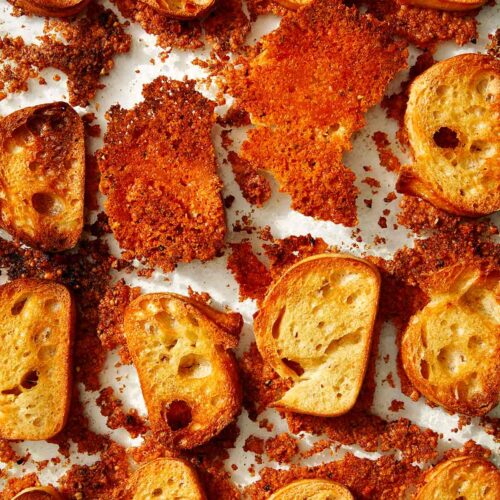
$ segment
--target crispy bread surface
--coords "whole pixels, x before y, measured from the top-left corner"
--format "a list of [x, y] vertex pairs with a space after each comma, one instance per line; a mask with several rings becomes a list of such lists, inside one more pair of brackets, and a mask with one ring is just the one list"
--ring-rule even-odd
[[276, 0], [277, 2], [288, 9], [295, 10], [310, 4], [313, 0]]
[[292, 482], [274, 493], [268, 500], [353, 500], [354, 498], [347, 488], [333, 481], [322, 479], [305, 479]]
[[190, 500], [205, 500], [206, 498], [199, 480], [196, 473], [188, 463], [182, 459], [164, 458], [160, 458], [146, 464], [138, 469], [132, 476], [129, 481], [127, 489], [132, 500], [150, 500], [154, 498], [161, 500], [181, 499]]
[[58, 493], [56, 489], [50, 486], [44, 486], [46, 487], [39, 486], [41, 487], [33, 487], [27, 488], [18, 493], [12, 500], [62, 500], [62, 496]]
[[400, 0], [401, 5], [411, 5], [419, 7], [448, 11], [457, 12], [477, 9], [486, 3], [486, 0]]
[[84, 10], [91, 0], [13, 0], [12, 3], [16, 6], [20, 7], [26, 12], [40, 16], [47, 17], [58, 17], [60, 18], [73, 16]]
[[364, 113], [381, 100], [387, 85], [397, 72], [406, 66], [407, 53], [404, 43], [394, 41], [387, 32], [385, 25], [370, 16], [361, 15], [357, 9], [349, 8], [334, 0], [318, 0], [300, 10], [297, 14], [284, 17], [276, 30], [262, 38], [248, 57], [238, 59], [237, 65], [228, 69], [226, 76], [229, 92], [236, 98], [236, 106], [249, 113], [255, 128], [250, 130], [240, 152], [241, 157], [251, 163], [255, 169], [269, 171], [279, 182], [281, 190], [289, 193], [292, 199], [292, 208], [312, 217], [352, 226], [357, 222], [355, 174], [342, 163], [342, 154], [351, 148], [350, 136], [365, 125]]
[[68, 415], [70, 403], [72, 370], [71, 366], [74, 313], [73, 301], [69, 292], [64, 286], [43, 280], [19, 279], [0, 287], [0, 328], [2, 347], [0, 354], [0, 437], [7, 439], [40, 440], [49, 438], [61, 431], [64, 426]]
[[195, 81], [180, 82], [161, 77], [144, 87], [143, 94], [146, 99], [129, 111], [116, 106], [112, 107], [104, 147], [98, 155], [99, 165], [102, 174], [100, 189], [108, 197], [105, 206], [111, 228], [120, 245], [132, 256], [162, 267], [164, 271], [171, 271], [177, 262], [189, 262], [195, 259], [208, 260], [217, 255], [223, 246], [226, 228], [221, 195], [222, 182], [217, 175], [215, 153], [210, 134], [214, 121], [214, 104], [194, 89]]
[[63, 102], [56, 102], [22, 109], [0, 119], [0, 208], [1, 212], [0, 225], [15, 237], [34, 247], [47, 251], [60, 251], [74, 247], [78, 241], [82, 231], [83, 222], [85, 162], [84, 132], [82, 120], [73, 108]]
[[412, 163], [402, 167], [397, 184], [398, 191], [422, 197], [437, 207], [454, 214], [465, 216], [480, 216], [497, 211], [500, 207], [500, 101], [500, 62], [491, 56], [479, 54], [463, 54], [437, 63], [412, 82], [405, 118], [405, 124], [414, 158]]
[[194, 0], [196, 1], [188, 0], [141, 0], [143, 1], [155, 9], [171, 18], [178, 19], [187, 19], [185, 20], [200, 18], [207, 14], [216, 5], [216, 0]]
[[500, 471], [490, 462], [479, 457], [467, 456], [453, 458], [441, 463], [429, 470], [425, 477], [425, 482], [415, 496], [415, 500], [455, 500], [461, 498], [469, 500], [492, 500], [500, 498]]
[[346, 413], [355, 403], [364, 377], [378, 304], [380, 277], [376, 268], [367, 262], [347, 255], [331, 254], [322, 254], [304, 259], [287, 270], [269, 290], [255, 319], [254, 326], [258, 348], [263, 357], [281, 377], [292, 379], [293, 385], [274, 406], [296, 412], [322, 416], [334, 416]]
[[402, 340], [401, 352], [404, 369], [415, 388], [427, 398], [449, 410], [469, 415], [484, 415], [497, 404], [500, 391], [500, 306], [499, 297], [500, 287], [497, 273], [485, 278], [478, 269], [458, 266], [450, 270], [445, 268], [441, 273], [440, 289], [433, 294], [429, 303], [411, 318]]
[[235, 358], [230, 349], [236, 347], [238, 338], [234, 320], [217, 318], [223, 313], [212, 312], [207, 314], [207, 307], [181, 296], [168, 293], [156, 293], [141, 296], [133, 301], [128, 307], [125, 314], [124, 331], [130, 353], [137, 369], [152, 428], [168, 442], [181, 448], [192, 448], [205, 442], [226, 427], [240, 411], [242, 395]]

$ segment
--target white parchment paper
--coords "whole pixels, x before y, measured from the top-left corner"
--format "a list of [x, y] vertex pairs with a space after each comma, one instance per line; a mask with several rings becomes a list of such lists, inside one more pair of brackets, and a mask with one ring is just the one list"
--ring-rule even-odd
[[[291, 210], [289, 196], [278, 192], [274, 182], [272, 199], [261, 209], [252, 208], [242, 197], [229, 166], [222, 164], [226, 154], [220, 143], [220, 129], [217, 125], [212, 132], [219, 163], [219, 173], [224, 182], [224, 196], [231, 194], [237, 198], [227, 213], [228, 228], [244, 214], [250, 214], [254, 225], [258, 227], [269, 225], [274, 237], [311, 234], [352, 253], [366, 252], [389, 258], [395, 250], [405, 245], [412, 246], [412, 237], [405, 228], [392, 229], [400, 198], [387, 205], [382, 199], [395, 188], [395, 176], [381, 167], [371, 136], [378, 130], [385, 131], [394, 145], [393, 150], [404, 160], [395, 144], [396, 122], [386, 119], [384, 111], [377, 106], [368, 113], [366, 127], [354, 137], [352, 151], [344, 155], [345, 162], [357, 175], [356, 184], [361, 192], [358, 198], [358, 212], [363, 242], [353, 250], [352, 229], [328, 222], [316, 221]], [[207, 50], [189, 51], [174, 50], [164, 63], [158, 58], [161, 50], [155, 46], [155, 37], [147, 34], [135, 23], [126, 29], [133, 36], [131, 53], [115, 57], [115, 68], [102, 81], [106, 86], [86, 109], [76, 108], [81, 113], [94, 112], [104, 133], [106, 126], [103, 113], [117, 102], [127, 109], [140, 101], [142, 86], [160, 75], [181, 79], [185, 76], [196, 79], [206, 76], [200, 68], [191, 64], [195, 57], [207, 58]], [[439, 408], [429, 408], [422, 399], [415, 403], [401, 393], [395, 367], [396, 352], [394, 328], [387, 324], [382, 334], [377, 370], [377, 385], [373, 412], [387, 419], [408, 418], [420, 426], [430, 428], [443, 434], [439, 451], [459, 446], [471, 438], [494, 452], [494, 461], [500, 466], [499, 448], [474, 419], [471, 425], [458, 432], [450, 431], [457, 427], [458, 415], [451, 416]], [[190, 285], [195, 291], [207, 291], [217, 305], [230, 307], [244, 316], [245, 326], [237, 354], [241, 355], [253, 339], [252, 316], [256, 308], [253, 301], [238, 302], [238, 286], [226, 267], [227, 255], [203, 264], [196, 262], [181, 265], [167, 276], [158, 271], [149, 280], [128, 274], [124, 276], [129, 284], [142, 287], [143, 292], [170, 291], [186, 294]], [[276, 425], [272, 434], [249, 419], [244, 409], [238, 423], [241, 433], [225, 465], [237, 485], [244, 486], [259, 478], [251, 476], [246, 468], [255, 463], [254, 453], [242, 450], [246, 438], [251, 434], [265, 438], [288, 430], [286, 424], [274, 410], [268, 410], [259, 418], [266, 418]], [[40, 87], [36, 80], [31, 81], [29, 92], [11, 95], [0, 103], [0, 116], [27, 106], [58, 100], [67, 100], [66, 77], [60, 71], [61, 81], [53, 81], [54, 70], [46, 70], [42, 73], [48, 84]], [[123, 399], [125, 410], [134, 407], [144, 414], [145, 408], [134, 367], [128, 366], [115, 367], [119, 356], [111, 354], [101, 377], [102, 387], [112, 386]], [[459, 47], [450, 42], [441, 44], [436, 54], [438, 61], [460, 53], [484, 51], [488, 33], [494, 32], [500, 23], [500, 8], [484, 7], [479, 16], [479, 36], [477, 43]], [[42, 34], [43, 19], [34, 17], [14, 17], [10, 15], [12, 8], [5, 0], [0, 0], [0, 35], [21, 35], [26, 42], [36, 42], [36, 36]], [[86, 392], [81, 388], [92, 430], [110, 434], [113, 439], [126, 446], [137, 446], [142, 438], [132, 439], [124, 429], [112, 431], [107, 428], [96, 404], [97, 393]], [[71, 463], [93, 464], [99, 457], [76, 453], [73, 448], [70, 461], [61, 456], [61, 465], [50, 464], [39, 474], [42, 482], [56, 481]], [[34, 461], [58, 457], [57, 446], [43, 442], [25, 442], [14, 445], [21, 453], [28, 449]], [[356, 446], [343, 446], [333, 456], [328, 450], [301, 462], [305, 465], [313, 465], [326, 460], [339, 459], [347, 450], [360, 457], [377, 458], [381, 453], [369, 453]], [[279, 24], [279, 18], [269, 15], [260, 17], [253, 27], [247, 43], [252, 43]], [[382, 184], [377, 194], [373, 195], [369, 186], [360, 182], [368, 175], [375, 178]], [[37, 470], [31, 460], [27, 464], [10, 469], [10, 474], [18, 475]], [[301, 437], [300, 450], [306, 450], [321, 437], [306, 435]], [[390, 85], [388, 93], [399, 92], [399, 84], [408, 74], [403, 71]], [[388, 407], [393, 399], [404, 401], [405, 408], [397, 413], [389, 412]], [[380, 228], [377, 222], [385, 208], [391, 208], [391, 213], [387, 218], [387, 229]], [[245, 135], [245, 130], [236, 130], [232, 134], [236, 151]], [[229, 242], [240, 241], [247, 233], [228, 233]], [[92, 151], [102, 146], [102, 138], [89, 140]], [[386, 244], [377, 246], [372, 244], [375, 234], [385, 238]], [[393, 389], [385, 380], [391, 371], [397, 386]], [[257, 471], [263, 466], [282, 467], [273, 461], [254, 466]], [[119, 256], [119, 247], [110, 236], [112, 251]], [[373, 206], [369, 210], [362, 201], [366, 198], [373, 198]], [[419, 52], [412, 49], [409, 64], [413, 64]], [[363, 165], [372, 165], [373, 171], [365, 173]], [[114, 6], [105, 0], [105, 5], [119, 14]], [[212, 96], [203, 86], [199, 88], [206, 96]], [[226, 106], [217, 108], [219, 114], [225, 113]], [[490, 415], [500, 416], [498, 406]], [[381, 359], [388, 353], [390, 362], [386, 363]], [[239, 468], [233, 472], [230, 464], [236, 464]], [[258, 249], [257, 238], [253, 242]]]

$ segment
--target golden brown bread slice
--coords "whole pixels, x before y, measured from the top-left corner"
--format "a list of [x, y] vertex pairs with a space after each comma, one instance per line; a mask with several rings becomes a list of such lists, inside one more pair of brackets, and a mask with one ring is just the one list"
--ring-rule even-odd
[[91, 0], [13, 0], [13, 4], [20, 7], [26, 12], [40, 16], [47, 17], [67, 17], [75, 15], [84, 10], [85, 7], [89, 4]]
[[429, 470], [425, 477], [424, 485], [419, 489], [414, 500], [456, 500], [460, 499], [473, 500], [494, 500], [500, 498], [500, 472], [491, 462], [475, 456], [467, 456], [453, 458], [441, 463]]
[[497, 405], [500, 389], [500, 312], [498, 274], [484, 277], [478, 269], [458, 266], [440, 273], [441, 280], [440, 289], [433, 294], [429, 303], [411, 318], [402, 340], [401, 352], [404, 370], [412, 383], [425, 397], [449, 410], [471, 415], [484, 415]]
[[216, 5], [216, 0], [141, 0], [143, 1], [155, 9], [171, 18], [180, 19], [193, 19], [202, 17], [207, 14]]
[[182, 448], [191, 448], [207, 441], [231, 422], [241, 409], [242, 394], [235, 357], [230, 349], [236, 347], [238, 340], [232, 319], [222, 321], [215, 311], [207, 314], [208, 307], [179, 295], [167, 293], [155, 293], [141, 296], [129, 304], [125, 314], [124, 331], [130, 353], [137, 369], [152, 428], [168, 442]]
[[205, 500], [206, 497], [196, 473], [188, 463], [182, 459], [166, 458], [160, 458], [146, 464], [138, 469], [131, 477], [127, 486], [127, 492], [132, 500], [149, 500], [153, 499], [164, 500], [178, 499], [187, 500]]
[[322, 479], [306, 479], [293, 482], [280, 489], [270, 496], [268, 500], [353, 500], [354, 498], [348, 489], [342, 485], [330, 480]]
[[463, 54], [437, 63], [412, 82], [405, 118], [405, 124], [414, 158], [413, 164], [402, 166], [397, 183], [397, 191], [422, 197], [437, 207], [454, 214], [466, 216], [480, 216], [497, 211], [500, 207], [500, 95], [500, 61], [488, 55], [476, 54]]
[[64, 286], [51, 282], [32, 279], [19, 279], [0, 287], [0, 339], [2, 346], [0, 353], [0, 437], [6, 439], [38, 440], [50, 438], [63, 429], [67, 418], [70, 404], [72, 371], [71, 367], [74, 312], [73, 302], [70, 294]]
[[82, 120], [73, 108], [63, 102], [56, 102], [22, 109], [0, 119], [0, 226], [29, 245], [47, 251], [58, 251], [74, 247], [78, 241], [82, 231], [85, 165], [84, 132]]
[[304, 259], [287, 270], [269, 290], [254, 321], [254, 328], [258, 347], [263, 358], [281, 377], [292, 379], [293, 385], [274, 406], [295, 412], [323, 416], [332, 416], [344, 414], [351, 409], [357, 398], [364, 377], [378, 304], [380, 277], [376, 268], [366, 261], [348, 255], [332, 254], [322, 254]]
[[12, 500], [61, 500], [62, 496], [58, 493], [56, 489], [50, 486], [38, 487], [33, 487], [27, 488], [23, 490], [15, 496]]
[[292, 10], [296, 10], [304, 6], [308, 5], [313, 1], [311, 0], [277, 0], [278, 3], [287, 8]]
[[476, 9], [480, 7], [486, 3], [486, 0], [400, 0], [400, 3], [404, 5], [410, 5], [438, 10], [451, 11], [464, 11]]

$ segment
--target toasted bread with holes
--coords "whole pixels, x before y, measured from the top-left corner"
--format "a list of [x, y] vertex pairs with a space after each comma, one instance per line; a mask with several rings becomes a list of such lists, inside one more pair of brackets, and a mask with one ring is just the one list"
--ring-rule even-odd
[[153, 8], [169, 17], [176, 19], [185, 20], [200, 18], [208, 14], [214, 7], [216, 3], [216, 0], [142, 0]]
[[63, 429], [68, 415], [70, 405], [72, 370], [72, 348], [74, 313], [74, 305], [69, 291], [63, 286], [53, 282], [31, 279], [19, 279], [0, 287], [0, 339], [2, 346], [0, 353], [0, 438], [15, 440], [38, 440], [47, 439], [55, 435]]
[[450, 459], [438, 464], [426, 473], [423, 486], [417, 492], [414, 500], [456, 500], [460, 499], [475, 500], [492, 500], [500, 498], [500, 472], [491, 462], [475, 456], [465, 456]]
[[273, 405], [281, 409], [318, 416], [334, 416], [344, 414], [352, 408], [356, 401], [364, 376], [369, 355], [372, 333], [377, 311], [380, 286], [380, 277], [376, 268], [368, 262], [348, 255], [332, 254], [322, 254], [304, 259], [287, 270], [269, 290], [255, 318], [254, 327], [258, 348], [263, 358], [282, 378], [291, 379], [293, 386]]
[[205, 500], [206, 498], [196, 472], [193, 469], [187, 462], [181, 459], [167, 458], [160, 458], [146, 464], [138, 469], [131, 477], [127, 486], [127, 492], [132, 500], [149, 500], [153, 499], [164, 500], [176, 499], [197, 500]]
[[354, 498], [348, 489], [336, 482], [324, 479], [305, 479], [293, 482], [280, 489], [270, 496], [268, 500], [354, 500]]
[[291, 10], [297, 10], [300, 8], [310, 4], [313, 0], [275, 0], [284, 7]]
[[235, 357], [230, 349], [237, 346], [241, 321], [236, 323], [232, 317], [222, 319], [216, 311], [207, 312], [209, 307], [182, 296], [168, 293], [155, 293], [141, 296], [129, 304], [125, 313], [124, 331], [130, 353], [138, 373], [152, 429], [171, 445], [181, 448], [192, 448], [205, 442], [218, 433], [232, 421], [241, 410], [242, 394]]
[[457, 12], [458, 11], [465, 11], [477, 9], [486, 3], [486, 0], [400, 0], [400, 3], [404, 5], [409, 5], [438, 10]]
[[56, 102], [22, 109], [0, 119], [0, 225], [13, 236], [34, 247], [46, 251], [60, 251], [74, 247], [80, 238], [83, 224], [85, 160], [84, 135], [83, 122], [74, 109], [64, 102]]
[[91, 0], [13, 0], [12, 3], [16, 6], [21, 7], [25, 12], [39, 16], [48, 17], [58, 17], [60, 18], [73, 16], [84, 10]]
[[500, 209], [500, 94], [500, 61], [488, 55], [476, 54], [464, 54], [437, 63], [415, 79], [411, 86], [405, 118], [405, 124], [414, 159], [412, 163], [401, 168], [397, 184], [397, 191], [422, 197], [439, 208], [456, 215], [476, 217], [492, 213]]
[[56, 489], [50, 486], [38, 487], [33, 487], [27, 488], [23, 490], [15, 496], [12, 500], [62, 500], [62, 496], [58, 492]]
[[436, 279], [441, 281], [439, 289], [435, 291], [427, 305], [411, 318], [402, 340], [401, 351], [404, 370], [415, 388], [431, 401], [451, 411], [473, 416], [486, 414], [497, 404], [500, 391], [500, 294], [499, 275], [483, 276], [478, 269], [458, 266], [450, 270], [444, 269]]

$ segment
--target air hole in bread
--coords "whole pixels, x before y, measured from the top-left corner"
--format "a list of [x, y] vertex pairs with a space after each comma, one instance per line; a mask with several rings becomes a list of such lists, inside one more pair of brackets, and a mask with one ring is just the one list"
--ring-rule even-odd
[[163, 494], [163, 490], [161, 488], [157, 488], [152, 491], [152, 495], [153, 497], [157, 497]]
[[320, 288], [318, 292], [321, 297], [326, 297], [329, 291], [331, 290], [331, 286], [329, 282], [327, 281], [325, 281]]
[[287, 359], [288, 358], [282, 358], [282, 362], [289, 368], [299, 376], [301, 376], [304, 372], [304, 370], [300, 363], [296, 361]]
[[474, 336], [476, 335], [473, 336], [472, 335], [468, 341], [468, 348], [473, 349], [480, 348], [484, 346], [484, 343], [482, 339], [478, 336]]
[[52, 331], [50, 327], [45, 327], [45, 328], [38, 332], [34, 335], [33, 340], [36, 344], [45, 343], [49, 338]]
[[18, 386], [16, 386], [10, 389], [2, 390], [1, 394], [4, 395], [12, 395], [16, 396], [20, 395], [22, 391], [21, 390]]
[[34, 139], [34, 137], [32, 133], [25, 126], [21, 126], [12, 133], [12, 139], [21, 147], [26, 145], [29, 144], [33, 143]]
[[347, 304], [352, 304], [357, 297], [357, 293], [352, 293], [347, 296], [346, 301]]
[[210, 375], [212, 371], [211, 363], [205, 357], [195, 354], [189, 354], [182, 357], [179, 363], [178, 370], [179, 376], [184, 377], [197, 379], [204, 378]]
[[354, 345], [359, 343], [361, 339], [361, 329], [358, 329], [353, 332], [348, 333], [339, 338], [332, 340], [326, 349], [325, 352], [326, 355], [329, 355], [337, 349], [342, 346]]
[[280, 333], [280, 328], [282, 320], [286, 310], [286, 307], [283, 307], [279, 312], [277, 317], [273, 324], [272, 329], [272, 336], [275, 340], [279, 337]]
[[440, 363], [452, 373], [456, 373], [458, 370], [461, 364], [465, 363], [466, 359], [464, 354], [456, 350], [449, 346], [440, 349], [437, 358]]
[[55, 313], [60, 311], [62, 307], [61, 303], [56, 300], [49, 300], [45, 302], [44, 307], [50, 312]]
[[38, 354], [38, 358], [42, 361], [47, 361], [54, 357], [56, 353], [56, 346], [52, 345], [47, 345], [49, 346], [44, 346], [39, 349]]
[[191, 408], [187, 402], [182, 400], [174, 400], [165, 407], [163, 413], [163, 417], [166, 422], [173, 432], [182, 429], [186, 427], [191, 423], [192, 419], [192, 415]]
[[154, 324], [150, 322], [145, 322], [144, 324], [144, 328], [146, 332], [152, 335], [157, 333], [158, 331], [157, 325]]
[[51, 216], [55, 216], [61, 213], [63, 209], [61, 202], [55, 198], [52, 194], [41, 192], [33, 194], [31, 200], [33, 208], [41, 215]]
[[189, 321], [190, 321], [193, 326], [197, 327], [199, 326], [199, 322], [198, 321], [193, 315], [189, 314], [188, 313], [187, 317]]
[[449, 148], [454, 149], [459, 145], [459, 141], [458, 137], [457, 132], [447, 127], [441, 127], [434, 133], [433, 138], [434, 142], [438, 147], [443, 148]]
[[28, 168], [31, 172], [35, 172], [40, 170], [43, 168], [41, 163], [37, 161], [32, 161], [28, 164]]
[[449, 88], [448, 86], [444, 85], [439, 85], [436, 89], [436, 93], [437, 95], [442, 97], [443, 96], [448, 92]]
[[31, 370], [25, 374], [22, 378], [21, 381], [21, 385], [23, 388], [27, 390], [31, 389], [37, 385], [39, 377], [38, 372], [35, 370]]
[[422, 377], [427, 380], [429, 379], [430, 372], [429, 369], [429, 365], [426, 360], [422, 359], [420, 363], [420, 372]]
[[11, 314], [14, 316], [19, 315], [23, 309], [27, 301], [27, 297], [25, 297], [15, 302], [11, 309]]
[[162, 329], [166, 330], [170, 330], [174, 328], [175, 324], [175, 320], [171, 315], [164, 311], [163, 311], [156, 313], [154, 317], [157, 322]]
[[317, 325], [317, 327], [321, 329], [322, 328], [324, 327], [325, 323], [324, 321], [320, 321]]

